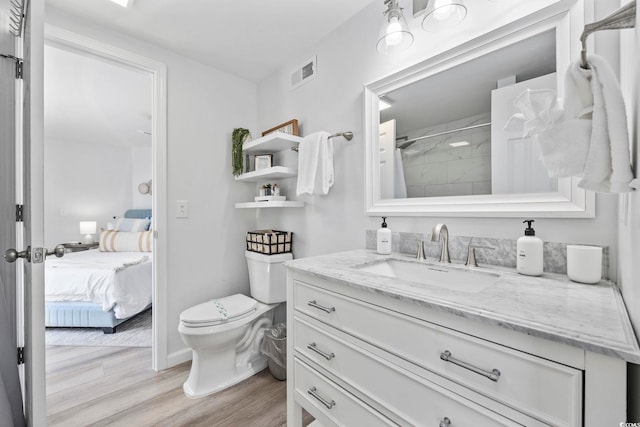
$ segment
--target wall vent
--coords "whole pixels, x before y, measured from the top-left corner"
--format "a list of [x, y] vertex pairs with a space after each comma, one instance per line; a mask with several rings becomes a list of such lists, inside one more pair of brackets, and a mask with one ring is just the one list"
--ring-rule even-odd
[[311, 80], [316, 77], [317, 73], [317, 56], [313, 56], [310, 60], [304, 62], [301, 66], [297, 68], [291, 73], [290, 78], [290, 89], [292, 90]]

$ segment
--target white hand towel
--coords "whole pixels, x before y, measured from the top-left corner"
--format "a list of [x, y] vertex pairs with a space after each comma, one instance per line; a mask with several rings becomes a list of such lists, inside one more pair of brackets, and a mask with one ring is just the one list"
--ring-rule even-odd
[[[333, 146], [328, 137], [329, 132], [317, 132], [305, 137], [299, 146], [298, 155], [298, 165], [297, 196], [306, 194], [313, 195], [315, 191], [326, 195], [334, 182], [333, 157]], [[316, 188], [319, 181], [319, 192]]]
[[584, 171], [584, 178], [579, 182], [578, 186], [585, 189], [601, 192], [619, 193], [632, 191], [631, 185], [635, 186], [630, 165], [629, 141], [625, 107], [621, 91], [615, 75], [606, 61], [597, 55], [591, 55], [588, 59], [590, 66], [591, 78], [590, 82], [593, 96], [592, 130], [589, 148]]

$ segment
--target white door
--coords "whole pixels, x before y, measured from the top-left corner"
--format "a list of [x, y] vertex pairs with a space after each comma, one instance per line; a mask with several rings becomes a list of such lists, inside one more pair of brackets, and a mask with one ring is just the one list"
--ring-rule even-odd
[[508, 131], [503, 128], [513, 113], [513, 100], [527, 89], [556, 89], [556, 73], [550, 74], [493, 90], [491, 98], [492, 105], [491, 148], [492, 194], [537, 193], [557, 192], [557, 180], [549, 178], [547, 170], [540, 159], [539, 146], [533, 142], [531, 137], [523, 138], [521, 132]]
[[[17, 247], [16, 220], [16, 134], [17, 91], [19, 84], [16, 75], [16, 58], [20, 55], [16, 52], [15, 39], [9, 32], [8, 19], [2, 19], [0, 23], [0, 82], [0, 162], [0, 219], [0, 249], [3, 254], [5, 249]], [[17, 348], [22, 345], [17, 333], [18, 321], [18, 291], [21, 287], [15, 263], [8, 263], [0, 260], [0, 323], [0, 385], [0, 425], [21, 425], [23, 418], [22, 390], [17, 365]], [[0, 9], [0, 17], [4, 18], [9, 11]]]
[[395, 196], [395, 161], [396, 125], [395, 118], [386, 122], [380, 124], [379, 129], [379, 145], [380, 149], [379, 156], [379, 161], [380, 173], [379, 171], [380, 183], [380, 199], [393, 199]]
[[22, 177], [23, 183], [17, 187], [22, 189], [22, 194], [17, 195], [24, 205], [22, 225], [24, 238], [23, 249], [30, 248], [31, 262], [22, 259], [17, 261], [17, 268], [24, 270], [24, 323], [23, 327], [24, 341], [24, 402], [27, 424], [31, 426], [46, 425], [44, 318], [44, 263], [43, 244], [44, 238], [43, 143], [43, 88], [44, 36], [44, 0], [29, 0], [23, 39], [24, 76], [22, 82], [23, 105], [22, 110], [22, 160], [18, 166], [18, 172]]

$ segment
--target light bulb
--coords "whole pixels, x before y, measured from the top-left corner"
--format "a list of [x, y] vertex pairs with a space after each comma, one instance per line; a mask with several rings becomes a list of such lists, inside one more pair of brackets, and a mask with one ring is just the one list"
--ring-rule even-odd
[[434, 7], [434, 11], [433, 15], [435, 19], [440, 20], [444, 20], [448, 19], [451, 14], [455, 11], [455, 7], [451, 5], [451, 0], [435, 0]]
[[386, 42], [387, 46], [395, 46], [399, 44], [402, 40], [402, 31], [401, 33], [402, 28], [398, 18], [396, 17], [392, 17], [389, 22], [387, 30]]

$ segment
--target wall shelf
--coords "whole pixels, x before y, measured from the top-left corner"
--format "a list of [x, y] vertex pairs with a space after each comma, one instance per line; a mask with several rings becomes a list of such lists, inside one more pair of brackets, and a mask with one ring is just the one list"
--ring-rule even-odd
[[268, 168], [257, 171], [248, 172], [240, 175], [236, 177], [236, 181], [253, 182], [258, 182], [273, 179], [293, 178], [297, 176], [297, 170], [292, 168], [281, 166], [276, 166]]
[[300, 201], [264, 201], [260, 202], [250, 202], [236, 203], [234, 208], [291, 208], [304, 207], [304, 202]]
[[275, 132], [243, 144], [243, 151], [245, 155], [252, 155], [269, 154], [287, 149], [299, 145], [303, 138], [298, 136], [286, 134], [281, 132]]
[[[242, 153], [246, 156], [250, 155], [271, 154], [280, 151], [287, 150], [300, 144], [303, 138], [293, 135], [286, 134], [279, 132], [275, 132], [244, 144]], [[280, 179], [293, 178], [297, 176], [297, 169], [281, 166], [274, 166], [269, 168], [249, 172], [239, 175], [235, 179], [240, 182], [255, 183], [266, 182], [276, 179]], [[300, 201], [261, 201], [259, 202], [244, 202], [235, 204], [235, 208], [250, 208], [254, 209], [263, 208], [297, 208], [304, 207], [304, 202]]]

